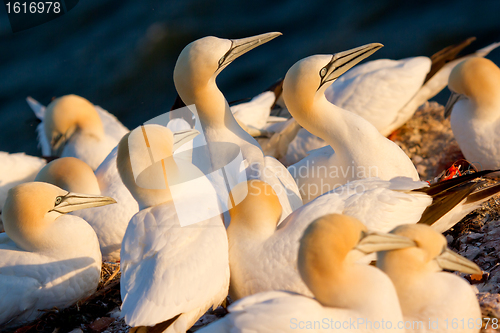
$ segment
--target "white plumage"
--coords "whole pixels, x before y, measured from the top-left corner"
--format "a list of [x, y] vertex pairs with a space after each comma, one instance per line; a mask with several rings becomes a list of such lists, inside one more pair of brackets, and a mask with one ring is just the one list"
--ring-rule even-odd
[[424, 331], [446, 333], [457, 332], [480, 332], [482, 324], [482, 314], [475, 293], [469, 283], [459, 276], [441, 271], [445, 269], [453, 271], [455, 270], [470, 274], [482, 274], [481, 270], [477, 265], [447, 249], [447, 241], [443, 235], [424, 225], [403, 225], [390, 232], [393, 234], [407, 237], [415, 242], [415, 246], [402, 249], [377, 253], [377, 266], [390, 276], [397, 291], [404, 319], [411, 322], [422, 322], [424, 326], [419, 329], [415, 326], [408, 326], [406, 332], [420, 332]]
[[303, 204], [296, 184], [290, 181], [290, 175], [284, 166], [271, 157], [265, 157], [257, 141], [242, 128], [235, 119], [224, 96], [215, 83], [216, 76], [229, 64], [236, 58], [256, 47], [280, 35], [280, 33], [270, 33], [236, 40], [221, 39], [214, 37], [206, 37], [193, 42], [185, 47], [178, 58], [174, 71], [174, 82], [179, 95], [187, 106], [195, 104], [203, 134], [207, 144], [208, 154], [202, 158], [193, 156], [195, 163], [206, 175], [218, 170], [232, 159], [228, 146], [237, 146], [241, 151], [241, 155], [246, 162], [244, 168], [247, 178], [254, 179], [262, 179], [276, 187], [284, 212], [282, 218]]
[[39, 141], [43, 155], [48, 156], [55, 154], [62, 157], [76, 157], [86, 162], [94, 171], [128, 131], [113, 115], [98, 106], [95, 106], [82, 97], [74, 95], [67, 95], [54, 100], [45, 108], [29, 96], [28, 103], [42, 122], [37, 128]]
[[10, 154], [6, 152], [0, 152], [0, 207], [3, 207], [9, 190], [13, 187], [22, 183], [33, 181], [39, 171], [46, 163], [45, 159], [27, 155], [23, 153], [18, 153]]
[[500, 169], [500, 100], [499, 96], [500, 90], [500, 69], [490, 60], [483, 58], [473, 58], [463, 62], [454, 68], [449, 78], [449, 85], [452, 95], [446, 107], [446, 115], [450, 115], [450, 124], [455, 137], [466, 159], [481, 169]]
[[338, 107], [326, 100], [324, 92], [327, 87], [348, 69], [380, 48], [381, 44], [374, 43], [332, 55], [317, 55], [306, 58], [296, 63], [288, 72], [284, 80], [283, 95], [287, 108], [300, 125], [312, 133], [324, 139], [330, 145], [311, 152], [309, 156], [288, 168], [298, 185], [304, 204], [320, 195], [353, 180], [372, 177], [377, 177], [386, 180], [399, 176], [406, 176], [418, 181], [419, 177], [413, 164], [406, 154], [397, 145], [380, 134], [373, 125], [358, 115]]
[[[317, 298], [281, 291], [269, 291], [249, 296], [236, 302], [229, 307], [230, 314], [199, 331], [200, 333], [221, 332], [293, 332], [297, 331], [328, 332], [336, 331], [347, 332], [368, 332], [387, 331], [387, 326], [380, 327], [381, 320], [391, 323], [391, 332], [404, 332], [404, 328], [398, 328], [397, 323], [403, 319], [394, 288], [387, 276], [373, 267], [354, 262], [360, 253], [366, 253], [387, 248], [403, 248], [411, 245], [411, 241], [403, 237], [388, 240], [385, 235], [369, 233], [361, 223], [352, 218], [338, 215], [327, 215], [317, 220], [308, 227], [300, 241], [300, 249], [294, 254], [298, 259], [300, 273], [305, 282]], [[373, 322], [377, 321], [379, 325], [378, 329], [360, 324], [360, 320]], [[368, 249], [362, 244], [369, 239], [371, 248]]]
[[100, 278], [101, 258], [98, 241], [94, 231], [85, 221], [78, 217], [64, 214], [79, 209], [110, 204], [114, 202], [111, 198], [70, 193], [48, 183], [31, 182], [19, 185], [10, 190], [3, 212], [3, 219], [6, 233], [0, 234], [0, 287], [2, 294], [0, 301], [0, 327], [16, 325], [37, 318], [42, 314], [39, 310], [55, 307], [64, 308], [95, 291]]
[[[127, 323], [132, 326], [152, 326], [170, 320], [163, 329], [167, 332], [186, 332], [209, 308], [218, 306], [226, 297], [229, 283], [228, 251], [226, 231], [220, 214], [210, 218], [203, 218], [205, 211], [200, 205], [204, 196], [213, 192], [212, 186], [196, 167], [182, 159], [170, 159], [174, 148], [177, 144], [170, 130], [159, 125], [147, 125], [133, 131], [122, 139], [118, 147], [117, 162], [119, 173], [124, 183], [138, 201], [141, 210], [131, 219], [123, 240], [121, 252], [121, 295], [123, 300], [121, 313]], [[177, 176], [182, 178], [187, 171], [190, 176], [198, 176], [203, 184], [194, 189], [188, 185], [189, 189], [175, 195], [171, 184], [176, 184]], [[195, 214], [199, 214], [200, 218], [198, 223], [182, 226], [178, 210], [185, 202]], [[138, 175], [134, 174], [131, 162], [132, 151], [134, 162], [142, 165], [145, 169]], [[140, 147], [146, 147], [145, 140], [154, 153], [155, 161], [148, 161], [150, 156], [147, 150], [143, 151]]]
[[87, 210], [76, 211], [71, 214], [81, 217], [93, 227], [99, 240], [103, 261], [120, 261], [120, 253], [121, 243], [128, 223], [134, 214], [138, 212], [138, 204], [121, 180], [116, 167], [116, 147], [101, 164], [94, 173], [91, 168], [82, 161], [73, 157], [60, 158], [51, 162], [37, 175], [36, 180], [50, 183], [72, 192], [84, 193], [109, 196], [116, 200], [118, 204]]

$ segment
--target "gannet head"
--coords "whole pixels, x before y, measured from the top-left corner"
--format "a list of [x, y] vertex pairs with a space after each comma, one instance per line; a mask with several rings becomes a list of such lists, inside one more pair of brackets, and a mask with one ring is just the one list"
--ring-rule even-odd
[[187, 45], [182, 51], [177, 60], [174, 71], [174, 82], [177, 90], [180, 96], [186, 105], [190, 105], [195, 103], [196, 92], [206, 86], [209, 82], [214, 82], [218, 74], [228, 65], [237, 58], [247, 52], [281, 35], [279, 32], [272, 32], [251, 37], [239, 39], [223, 39], [211, 36], [205, 37], [197, 40]]
[[474, 263], [448, 249], [445, 237], [427, 225], [419, 224], [413, 225], [401, 225], [392, 230], [391, 234], [403, 236], [413, 240], [415, 245], [407, 248], [388, 251], [378, 253], [377, 266], [389, 275], [393, 281], [398, 281], [397, 278], [403, 279], [402, 283], [407, 283], [408, 276], [412, 276], [418, 278], [419, 274], [427, 274], [441, 271], [445, 269], [455, 271], [472, 274], [481, 274], [481, 269]]
[[323, 97], [326, 89], [332, 83], [341, 75], [358, 63], [380, 49], [383, 45], [379, 43], [372, 43], [349, 50], [331, 55], [316, 55], [305, 58], [294, 64], [288, 71], [285, 77], [283, 85], [283, 96], [286, 105], [290, 108], [295, 109], [292, 105], [303, 110], [309, 110], [316, 98]]
[[117, 166], [121, 179], [133, 196], [138, 202], [141, 209], [173, 200], [172, 198], [167, 179], [167, 174], [170, 179], [174, 179], [179, 172], [178, 163], [171, 158], [174, 151], [183, 144], [195, 137], [199, 132], [195, 130], [189, 130], [173, 133], [167, 128], [163, 126], [150, 124], [138, 127], [123, 137], [118, 145], [117, 158]]
[[445, 118], [450, 115], [454, 104], [460, 99], [465, 97], [469, 99], [480, 108], [493, 108], [498, 109], [500, 106], [500, 100], [497, 96], [500, 89], [500, 70], [491, 60], [481, 57], [473, 57], [462, 62], [453, 68], [450, 74], [448, 82], [448, 86], [452, 93], [445, 108]]
[[[260, 236], [266, 238], [273, 234], [280, 219], [282, 212], [282, 208], [277, 195], [271, 185], [259, 180], [248, 180], [250, 181], [240, 183], [231, 190], [230, 199], [228, 205], [231, 218], [231, 222], [228, 228], [228, 233], [231, 233], [235, 230], [239, 230], [243, 233], [245, 237], [256, 236]], [[231, 202], [240, 202], [234, 207]]]
[[368, 231], [360, 221], [352, 217], [338, 214], [330, 214], [317, 219], [307, 227], [301, 239], [298, 257], [298, 267], [301, 277], [320, 303], [327, 306], [337, 306], [337, 300], [333, 301], [336, 293], [331, 287], [337, 284], [345, 286], [346, 279], [355, 279], [347, 274], [345, 270], [349, 265], [353, 265], [361, 253], [364, 255], [383, 250], [404, 248], [415, 245], [412, 241], [405, 237]]
[[104, 131], [102, 122], [93, 104], [84, 98], [76, 95], [66, 95], [54, 100], [47, 106], [44, 118], [44, 126], [45, 134], [51, 146], [53, 155], [60, 156], [65, 144], [75, 132], [80, 132], [94, 137], [100, 141], [104, 136]]
[[101, 193], [97, 179], [91, 167], [81, 160], [73, 157], [64, 157], [53, 160], [40, 170], [35, 179], [35, 181], [49, 183], [71, 192], [85, 193], [89, 194], [100, 195]]
[[40, 182], [29, 182], [17, 186], [9, 190], [5, 204], [2, 211], [2, 215], [5, 231], [10, 238], [21, 248], [27, 251], [35, 251], [50, 250], [60, 235], [51, 233], [51, 228], [60, 216], [73, 211], [86, 208], [95, 207], [116, 203], [114, 199], [107, 197], [68, 192], [58, 187], [51, 184]]

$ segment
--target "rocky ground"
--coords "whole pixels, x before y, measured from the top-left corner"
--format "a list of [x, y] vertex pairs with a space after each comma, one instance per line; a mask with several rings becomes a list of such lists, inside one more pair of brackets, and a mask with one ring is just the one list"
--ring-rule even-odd
[[[500, 196], [491, 199], [480, 209], [470, 214], [445, 234], [450, 247], [462, 255], [478, 264], [485, 273], [481, 276], [465, 276], [475, 287], [484, 318], [500, 318], [500, 260], [499, 256], [500, 242]], [[38, 320], [13, 332], [20, 333], [41, 332], [45, 333], [82, 332], [127, 332], [129, 328], [120, 317], [119, 307], [121, 303], [119, 284], [119, 264], [104, 263], [101, 282], [95, 294], [68, 309], [62, 310], [55, 309], [48, 311]], [[463, 157], [454, 138], [448, 120], [443, 119], [444, 107], [436, 103], [427, 103], [420, 108], [411, 120], [390, 137], [409, 155], [423, 179], [433, 180], [456, 161]], [[193, 332], [224, 315], [225, 311], [220, 308], [203, 316], [189, 332]], [[483, 328], [482, 332], [491, 332], [500, 331], [492, 328], [490, 321], [489, 328]]]

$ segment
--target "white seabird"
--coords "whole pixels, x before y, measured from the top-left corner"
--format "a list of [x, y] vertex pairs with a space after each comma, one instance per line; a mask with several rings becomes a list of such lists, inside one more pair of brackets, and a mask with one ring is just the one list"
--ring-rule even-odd
[[[294, 211], [278, 226], [281, 210], [274, 192], [269, 185], [258, 180], [249, 181], [247, 185], [243, 183], [237, 185], [233, 190], [233, 197], [237, 198], [248, 189], [248, 194], [237, 206], [230, 210], [231, 222], [227, 230], [229, 242], [229, 253], [231, 272], [230, 294], [232, 299], [238, 299], [260, 292], [274, 290], [287, 290], [307, 295], [311, 295], [298, 275], [295, 255], [301, 234], [311, 222], [322, 216], [329, 214], [344, 214], [359, 219], [371, 231], [388, 232], [398, 225], [410, 223], [420, 223], [430, 225], [439, 232], [444, 232], [485, 201], [500, 190], [500, 184], [480, 189], [481, 182], [471, 182], [485, 172], [459, 177], [429, 186], [426, 182], [417, 182], [408, 178], [400, 177], [387, 181], [374, 178], [356, 180], [323, 195]], [[366, 257], [365, 262], [371, 261], [372, 257]]]
[[[376, 127], [386, 137], [407, 122], [421, 105], [444, 89], [448, 83], [448, 77], [452, 69], [463, 60], [475, 57], [484, 57], [500, 45], [500, 43], [494, 43], [471, 54], [456, 58], [457, 54], [476, 38], [472, 37], [456, 45], [449, 46], [433, 55], [429, 58], [421, 56], [398, 60], [382, 59], [370, 61], [355, 67], [341, 77], [325, 90], [325, 95], [328, 100], [337, 106], [360, 115]], [[307, 152], [328, 145], [325, 141], [302, 128], [296, 138], [292, 140], [283, 162], [287, 165], [296, 163], [307, 156]]]
[[115, 202], [112, 198], [71, 193], [50, 184], [39, 182], [29, 182], [15, 187], [10, 190], [4, 207], [2, 216], [6, 233], [0, 234], [0, 287], [2, 294], [0, 301], [0, 329], [30, 321], [42, 315], [41, 310], [57, 307], [61, 309], [94, 292], [100, 279], [101, 255], [97, 238], [93, 229], [80, 217], [64, 214], [80, 209], [107, 205]]
[[483, 321], [480, 308], [474, 291], [467, 281], [460, 277], [443, 271], [446, 270], [457, 271], [470, 274], [482, 274], [481, 269], [474, 263], [448, 249], [445, 237], [434, 230], [424, 225], [402, 225], [391, 231], [392, 234], [407, 237], [415, 242], [414, 246], [403, 249], [392, 250], [377, 253], [377, 267], [381, 268], [391, 279], [396, 289], [405, 321], [416, 323], [420, 322], [420, 327], [413, 326], [407, 328], [406, 332], [420, 332], [425, 331], [442, 333], [459, 331], [472, 333], [480, 332]]
[[466, 159], [471, 163], [482, 169], [500, 169], [500, 69], [491, 60], [483, 58], [472, 58], [461, 63], [454, 68], [449, 77], [449, 87], [452, 92], [445, 111], [445, 117], [450, 116], [450, 124], [455, 137]]
[[291, 67], [284, 80], [283, 96], [289, 111], [301, 126], [326, 141], [330, 146], [318, 149], [302, 160], [288, 168], [298, 185], [304, 204], [320, 195], [353, 180], [372, 177], [388, 180], [398, 176], [410, 177], [414, 180], [419, 180], [418, 172], [409, 158], [397, 145], [380, 134], [374, 126], [360, 116], [331, 104], [324, 96], [325, 89], [342, 74], [362, 60], [381, 48], [382, 44], [374, 43], [332, 55], [315, 55], [301, 60]]
[[52, 155], [64, 157], [76, 157], [82, 160], [95, 170], [128, 131], [113, 115], [99, 107], [94, 105], [84, 98], [76, 95], [66, 95], [52, 101], [46, 109], [32, 98], [28, 98], [28, 103], [42, 122], [37, 129], [43, 155]]
[[206, 37], [195, 41], [186, 46], [179, 56], [174, 71], [174, 82], [179, 95], [187, 106], [195, 104], [208, 149], [208, 155], [200, 161], [195, 160], [195, 164], [201, 168], [207, 174], [224, 167], [230, 158], [228, 146], [235, 145], [241, 150], [242, 157], [246, 160], [246, 177], [252, 179], [261, 179], [272, 185], [278, 194], [284, 211], [282, 218], [286, 217], [291, 212], [303, 204], [296, 184], [290, 174], [282, 164], [274, 158], [265, 155], [256, 140], [238, 125], [224, 96], [217, 86], [215, 81], [218, 74], [236, 58], [256, 47], [265, 43], [281, 35], [281, 33], [274, 32], [246, 38], [234, 40], [222, 39], [214, 37]]
[[[117, 155], [117, 164], [120, 175], [124, 183], [138, 202], [140, 210], [130, 221], [122, 243], [121, 256], [121, 294], [123, 302], [121, 312], [127, 324], [134, 327], [132, 331], [140, 332], [147, 329], [143, 326], [154, 326], [164, 332], [186, 332], [209, 308], [218, 306], [226, 298], [229, 281], [228, 249], [226, 231], [220, 215], [186, 226], [180, 225], [179, 209], [184, 203], [196, 214], [201, 213], [200, 200], [205, 195], [201, 186], [187, 188], [174, 198], [174, 182], [180, 180], [187, 170], [203, 179], [202, 172], [190, 163], [172, 158], [172, 153], [182, 142], [177, 140], [168, 128], [157, 125], [145, 125], [130, 132], [119, 143]], [[211, 186], [207, 179], [204, 185]]]
[[[321, 217], [309, 225], [301, 238], [298, 253], [298, 269], [304, 282], [312, 292], [315, 298], [284, 291], [270, 291], [250, 296], [240, 300], [229, 307], [229, 314], [199, 331], [200, 333], [221, 332], [256, 332], [263, 333], [307, 331], [316, 332], [330, 332], [334, 331], [347, 332], [404, 332], [404, 327], [397, 327], [398, 322], [402, 321], [402, 315], [394, 287], [387, 276], [372, 266], [356, 263], [356, 259], [364, 255], [387, 248], [403, 248], [414, 245], [412, 241], [404, 237], [393, 238], [385, 234], [370, 233], [362, 223], [351, 217], [333, 214]], [[374, 322], [378, 324], [378, 329], [373, 327]], [[279, 279], [277, 275], [272, 278]]]
[[103, 261], [120, 261], [120, 252], [122, 240], [129, 222], [133, 215], [137, 213], [139, 209], [138, 204], [121, 180], [116, 167], [116, 147], [101, 164], [95, 172], [84, 162], [74, 157], [65, 157], [57, 159], [47, 164], [38, 174], [35, 180], [50, 183], [71, 192], [109, 196], [116, 200], [118, 204], [87, 210], [76, 211], [71, 214], [81, 217], [93, 227], [99, 240]]

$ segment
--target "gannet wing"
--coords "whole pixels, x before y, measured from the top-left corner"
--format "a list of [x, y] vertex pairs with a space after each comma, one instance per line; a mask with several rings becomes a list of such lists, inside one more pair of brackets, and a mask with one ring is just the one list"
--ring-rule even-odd
[[125, 134], [129, 132], [129, 130], [112, 114], [100, 107], [101, 106], [94, 105], [94, 106], [100, 117], [103, 124], [104, 130], [107, 135], [118, 140], [120, 140]]
[[382, 133], [388, 125], [392, 123], [400, 111], [419, 90], [422, 86], [431, 66], [431, 60], [426, 57], [415, 57], [399, 60], [379, 59], [355, 67], [343, 75], [325, 91], [325, 95], [329, 101], [337, 106], [360, 115], [371, 123]]

